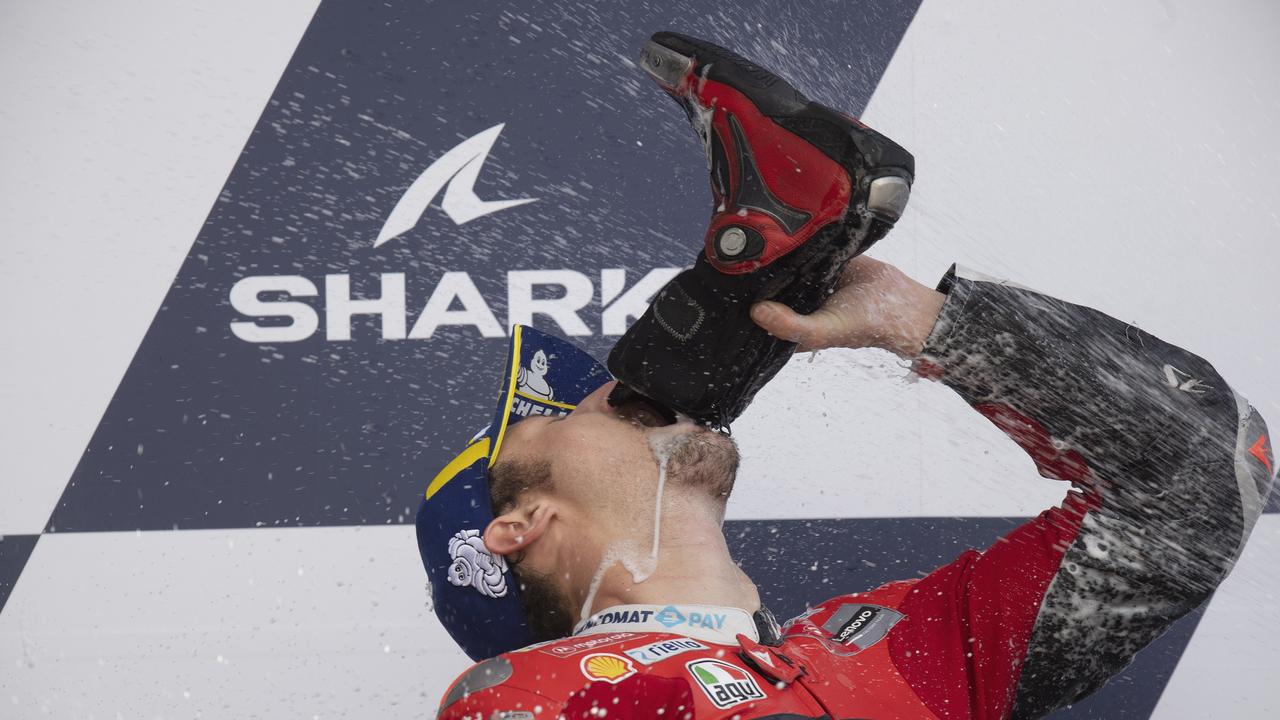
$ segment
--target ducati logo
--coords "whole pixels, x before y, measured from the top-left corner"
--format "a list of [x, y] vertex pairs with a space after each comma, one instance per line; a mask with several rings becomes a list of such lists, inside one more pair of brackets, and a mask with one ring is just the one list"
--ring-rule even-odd
[[458, 226], [494, 212], [533, 202], [536, 198], [485, 201], [479, 198], [474, 187], [483, 165], [505, 124], [498, 124], [460, 143], [431, 164], [410, 186], [392, 210], [373, 244], [375, 248], [413, 228], [442, 188], [444, 192], [440, 207]]

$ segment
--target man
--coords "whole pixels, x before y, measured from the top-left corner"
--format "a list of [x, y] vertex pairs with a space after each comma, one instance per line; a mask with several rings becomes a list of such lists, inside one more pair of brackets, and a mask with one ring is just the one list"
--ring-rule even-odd
[[[707, 146], [718, 206], [697, 273], [663, 292], [622, 343], [625, 393], [591, 357], [564, 341], [517, 326], [495, 420], [428, 485], [418, 518], [418, 539], [442, 623], [478, 664], [459, 677], [440, 704], [441, 718], [1037, 718], [1100, 687], [1144, 646], [1209, 596], [1238, 556], [1274, 482], [1273, 458], [1264, 421], [1204, 360], [1101, 313], [953, 267], [935, 291], [868, 257], [848, 261], [896, 221], [906, 197], [871, 199], [878, 177], [910, 178], [909, 162], [888, 163], [874, 142], [845, 157], [822, 148], [821, 131], [776, 106], [751, 121], [749, 111], [795, 91], [765, 70], [712, 45], [662, 32], [646, 47], [646, 68], [685, 103]], [[914, 360], [915, 372], [948, 385], [1028, 452], [1042, 475], [1073, 483], [1065, 500], [980, 552], [970, 551], [926, 576], [828, 600], [779, 627], [730, 555], [721, 528], [739, 457], [731, 438], [707, 427], [732, 419], [777, 366], [771, 353], [796, 347], [880, 347]], [[762, 231], [751, 270], [736, 273], [722, 243], [726, 227], [759, 210], [779, 225]], [[810, 221], [826, 211], [787, 191], [785, 176], [828, 172], [840, 233], [815, 230]], [[776, 293], [791, 272], [821, 273], [843, 266], [835, 291], [808, 315], [762, 296], [806, 305], [813, 289]], [[664, 380], [652, 361], [631, 362], [646, 352], [668, 353], [685, 371], [702, 366], [710, 400]], [[771, 275], [751, 292], [698, 297], [694, 283], [750, 282], [758, 270]], [[766, 147], [801, 142], [822, 150], [811, 157], [794, 145], [787, 161], [762, 162]], [[753, 345], [734, 308], [777, 340], [775, 345]], [[707, 365], [699, 353], [726, 338], [736, 343], [732, 355]], [[823, 125], [865, 140], [861, 124], [824, 115]], [[753, 175], [769, 194], [740, 214]], [[754, 376], [727, 382], [722, 368], [741, 368], [745, 354]], [[822, 260], [789, 267], [786, 259], [803, 252]]]

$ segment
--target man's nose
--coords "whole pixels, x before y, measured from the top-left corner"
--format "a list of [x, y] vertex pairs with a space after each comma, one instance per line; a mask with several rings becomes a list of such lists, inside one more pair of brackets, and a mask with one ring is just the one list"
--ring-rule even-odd
[[617, 385], [617, 381], [615, 380], [606, 383], [591, 393], [578, 403], [572, 414], [587, 413], [612, 413], [612, 409], [609, 405], [607, 399], [613, 388]]

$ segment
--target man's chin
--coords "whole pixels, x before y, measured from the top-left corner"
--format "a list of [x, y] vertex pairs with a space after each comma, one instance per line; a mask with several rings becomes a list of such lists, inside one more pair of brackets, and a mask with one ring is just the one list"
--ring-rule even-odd
[[739, 462], [739, 453], [733, 438], [690, 422], [690, 427], [668, 426], [672, 443], [669, 450], [668, 477], [674, 482], [693, 487], [701, 487], [714, 497], [727, 499], [733, 487]]

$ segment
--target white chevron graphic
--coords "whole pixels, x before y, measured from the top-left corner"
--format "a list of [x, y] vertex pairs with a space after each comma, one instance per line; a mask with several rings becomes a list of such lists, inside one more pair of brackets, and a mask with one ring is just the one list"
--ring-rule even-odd
[[536, 198], [488, 201], [478, 198], [474, 188], [480, 171], [505, 124], [500, 123], [463, 141], [431, 164], [409, 187], [390, 213], [373, 245], [375, 248], [413, 228], [417, 224], [436, 195], [444, 188], [441, 207], [458, 226], [488, 214], [535, 201]]

